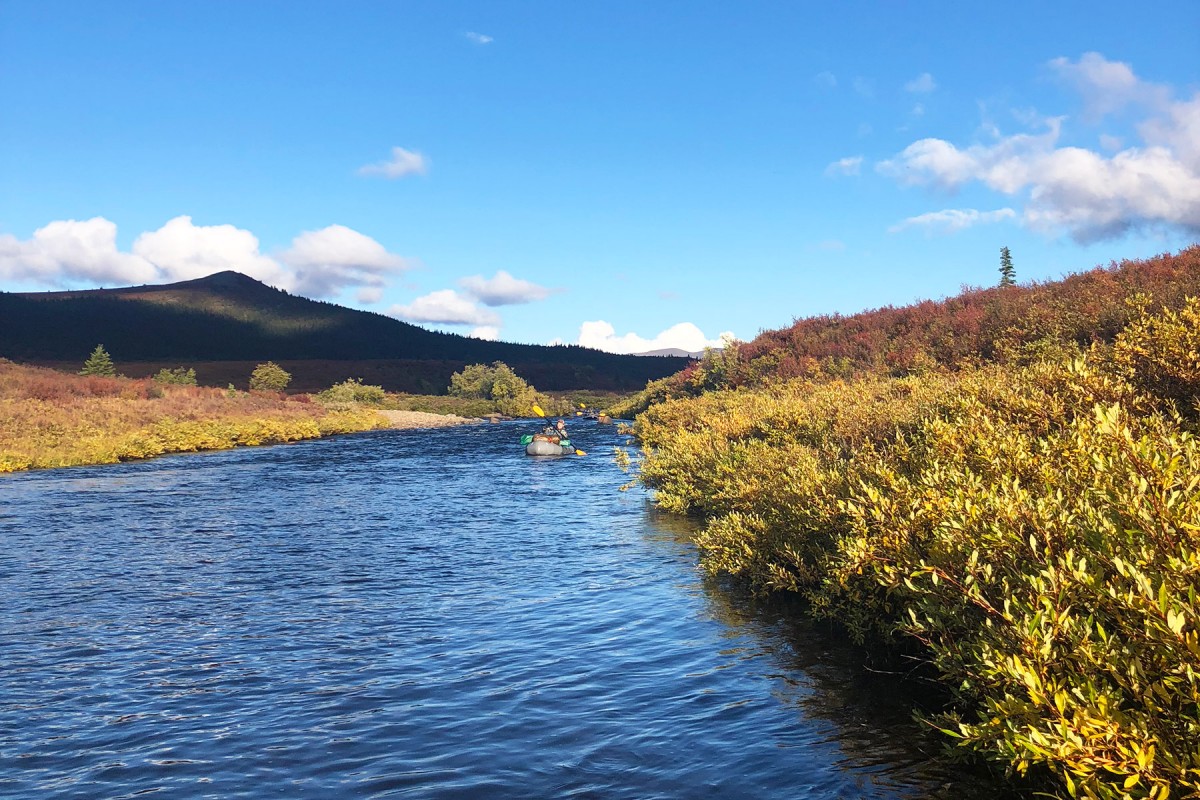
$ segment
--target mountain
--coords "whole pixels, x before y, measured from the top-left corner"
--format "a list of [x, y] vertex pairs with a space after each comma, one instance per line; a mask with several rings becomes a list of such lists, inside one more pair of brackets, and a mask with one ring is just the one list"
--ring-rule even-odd
[[[48, 364], [81, 364], [98, 342], [104, 345], [122, 372], [134, 376], [155, 364], [250, 363], [265, 361], [322, 364], [320, 381], [354, 363], [364, 363], [360, 370], [343, 378], [368, 373], [386, 378], [385, 388], [398, 391], [444, 391], [450, 374], [466, 364], [503, 361], [541, 390], [586, 389], [622, 391], [641, 388], [647, 381], [675, 373], [687, 365], [686, 358], [624, 356], [576, 346], [546, 346], [505, 343], [431, 331], [382, 315], [294, 296], [236, 272], [226, 271], [200, 279], [164, 285], [37, 293], [0, 293], [0, 356], [15, 361]], [[407, 381], [406, 374], [419, 375], [419, 380]]]
[[634, 354], [640, 356], [666, 356], [681, 357], [691, 359], [699, 359], [704, 355], [704, 351], [689, 351], [679, 348], [664, 348]]

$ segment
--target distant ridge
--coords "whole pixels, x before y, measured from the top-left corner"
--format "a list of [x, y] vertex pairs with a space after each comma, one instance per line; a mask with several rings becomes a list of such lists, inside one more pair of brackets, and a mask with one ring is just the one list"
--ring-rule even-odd
[[680, 348], [663, 348], [650, 351], [636, 353], [637, 356], [664, 356], [679, 357], [691, 359], [698, 359], [704, 356], [704, 351], [687, 351]]
[[31, 363], [81, 363], [98, 343], [102, 343], [123, 371], [132, 375], [129, 362], [169, 362], [181, 365], [196, 362], [298, 361], [345, 362], [388, 360], [422, 364], [420, 385], [408, 386], [397, 369], [383, 370], [392, 390], [415, 391], [444, 390], [450, 374], [465, 364], [503, 361], [542, 390], [590, 388], [621, 391], [639, 389], [648, 381], [669, 375], [687, 366], [687, 358], [643, 358], [609, 353], [573, 345], [545, 346], [496, 342], [431, 331], [379, 314], [294, 296], [232, 270], [197, 279], [170, 284], [38, 293], [0, 293], [0, 357]]

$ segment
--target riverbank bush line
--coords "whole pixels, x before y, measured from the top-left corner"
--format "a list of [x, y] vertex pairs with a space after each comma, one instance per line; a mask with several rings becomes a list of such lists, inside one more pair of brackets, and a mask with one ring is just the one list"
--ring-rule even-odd
[[964, 748], [1004, 763], [1019, 773], [1040, 772], [1053, 776], [1072, 798], [1200, 797], [1200, 446], [1196, 438], [1200, 407], [1200, 301], [1189, 299], [1179, 307], [1148, 314], [1145, 302], [1113, 341], [1031, 360], [898, 377], [870, 375], [857, 379], [792, 379], [661, 402], [637, 418], [640, 476], [664, 509], [707, 517], [698, 541], [707, 570], [739, 576], [760, 592], [785, 591], [804, 594], [813, 613], [839, 621], [857, 640], [913, 644], [956, 696], [956, 710], [930, 719]]
[[274, 393], [229, 393], [218, 389], [98, 376], [77, 376], [40, 368], [24, 367], [0, 360], [0, 472], [52, 467], [108, 463], [165, 454], [284, 442], [383, 427], [387, 423], [370, 409], [328, 409], [303, 397], [290, 398]]

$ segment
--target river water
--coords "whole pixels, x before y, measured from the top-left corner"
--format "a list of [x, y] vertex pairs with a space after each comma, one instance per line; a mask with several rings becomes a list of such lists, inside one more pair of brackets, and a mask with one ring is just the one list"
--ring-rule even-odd
[[0, 797], [7, 798], [519, 798], [925, 798], [1000, 798], [998, 786], [946, 761], [909, 715], [911, 703], [893, 678], [865, 672], [860, 654], [777, 609], [762, 608], [699, 572], [687, 522], [655, 513], [642, 490], [617, 491], [626, 479], [611, 457], [621, 438], [612, 427], [577, 422], [572, 438], [587, 456], [538, 460], [524, 456], [517, 422], [426, 431], [387, 431], [273, 447], [167, 457], [138, 463], [0, 476]]

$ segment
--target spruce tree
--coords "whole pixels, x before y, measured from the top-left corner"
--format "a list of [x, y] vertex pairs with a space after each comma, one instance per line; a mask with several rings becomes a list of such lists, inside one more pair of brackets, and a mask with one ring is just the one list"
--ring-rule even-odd
[[999, 269], [1001, 276], [999, 285], [1003, 287], [1016, 285], [1015, 276], [1015, 271], [1009, 249], [1007, 246], [1001, 248], [1001, 265]]
[[111, 358], [104, 348], [102, 344], [98, 344], [85, 363], [80, 373], [82, 375], [95, 375], [112, 377], [116, 377], [116, 370]]

